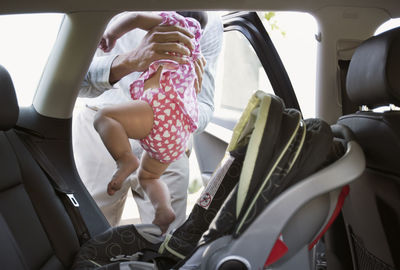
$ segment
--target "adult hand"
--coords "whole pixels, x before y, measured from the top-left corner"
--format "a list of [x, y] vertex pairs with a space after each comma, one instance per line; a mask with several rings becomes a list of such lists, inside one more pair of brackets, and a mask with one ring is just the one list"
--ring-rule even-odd
[[202, 84], [202, 80], [204, 72], [205, 64], [206, 66], [206, 61], [203, 55], [200, 55], [196, 61], [195, 64], [195, 69], [197, 77], [194, 83], [194, 86], [197, 94], [199, 94], [201, 92]]
[[[194, 50], [194, 46], [190, 40], [195, 36], [187, 30], [178, 26], [171, 26], [164, 25], [160, 26], [156, 26], [147, 33], [138, 47], [131, 51], [116, 57], [111, 66], [109, 82], [113, 84], [118, 81], [123, 77], [133, 72], [141, 72], [146, 70], [152, 62], [162, 59], [168, 59], [173, 60], [181, 64], [188, 61], [187, 57], [190, 55], [190, 50]], [[200, 69], [201, 71], [201, 64], [198, 64]]]

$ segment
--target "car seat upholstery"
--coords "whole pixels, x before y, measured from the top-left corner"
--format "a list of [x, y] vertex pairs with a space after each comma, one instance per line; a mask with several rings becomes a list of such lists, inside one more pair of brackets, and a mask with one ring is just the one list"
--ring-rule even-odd
[[399, 162], [400, 150], [400, 111], [391, 109], [381, 112], [371, 110], [381, 106], [395, 105], [400, 107], [400, 28], [396, 28], [366, 40], [358, 47], [352, 57], [347, 77], [347, 90], [350, 100], [359, 106], [367, 106], [366, 110], [360, 110], [353, 114], [343, 116], [339, 119], [338, 123], [348, 126], [353, 132], [357, 141], [364, 150], [367, 163], [367, 168], [364, 174], [352, 184], [348, 200], [344, 206], [344, 219], [347, 227], [353, 259], [354, 269], [400, 269], [400, 259], [399, 255], [400, 245], [400, 170]]
[[23, 143], [16, 128], [16, 123], [20, 113], [13, 85], [10, 76], [4, 67], [0, 66], [0, 168], [1, 172], [0, 189], [0, 269], [69, 269], [76, 254], [80, 247], [73, 225], [65, 209], [47, 176], [39, 166]]
[[[8, 235], [6, 245], [1, 245], [2, 251], [2, 257], [11, 252], [7, 248], [8, 244], [13, 246], [13, 256], [17, 256], [21, 259], [6, 262], [19, 264], [17, 269], [63, 269], [71, 259], [79, 247], [76, 238], [74, 239], [74, 232], [72, 227], [68, 225], [68, 220], [63, 216], [62, 205], [57, 204], [57, 199], [52, 198], [55, 194], [51, 187], [47, 185], [41, 179], [46, 177], [40, 170], [21, 143], [11, 144], [9, 137], [16, 138], [12, 130], [18, 118], [19, 110], [12, 82], [6, 70], [2, 66], [0, 70], [1, 112], [0, 154], [2, 175], [0, 185], [1, 235]], [[53, 215], [54, 223], [42, 221], [49, 215]], [[52, 247], [52, 242], [64, 242], [64, 249], [60, 246]], [[1, 264], [8, 269], [13, 269], [14, 265], [3, 265], [3, 259]], [[30, 181], [23, 181], [24, 177]], [[41, 194], [39, 199], [37, 193]]]
[[[195, 252], [191, 254], [182, 269], [279, 269], [312, 269], [309, 253], [340, 211], [342, 204], [347, 192], [346, 184], [357, 178], [366, 167], [361, 149], [352, 139], [346, 128], [339, 126], [332, 127], [332, 131], [326, 123], [319, 119], [311, 119], [303, 120], [297, 110], [285, 109], [279, 98], [258, 91], [255, 95], [260, 105], [255, 107], [256, 101], [251, 99], [237, 126], [242, 130], [252, 130], [249, 126], [255, 125], [250, 139], [241, 132], [233, 135], [230, 146], [248, 142], [247, 150], [239, 182], [227, 198], [206, 232], [202, 236]], [[254, 123], [249, 115], [258, 115]], [[347, 152], [343, 156], [342, 139]], [[332, 133], [341, 138], [334, 139]], [[190, 267], [197, 264], [197, 268]], [[250, 111], [245, 111], [250, 107]]]

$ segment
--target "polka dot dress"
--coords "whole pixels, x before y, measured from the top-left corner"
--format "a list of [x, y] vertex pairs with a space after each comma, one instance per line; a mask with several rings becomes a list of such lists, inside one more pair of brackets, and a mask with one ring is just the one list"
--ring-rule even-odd
[[[179, 65], [177, 62], [170, 60], [161, 60], [153, 62], [140, 78], [130, 85], [130, 91], [132, 99], [145, 101], [152, 106], [154, 116], [153, 127], [149, 135], [145, 138], [140, 140], [142, 146], [149, 154], [153, 158], [165, 163], [169, 163], [178, 159], [185, 151], [187, 142], [191, 133], [197, 129], [198, 117], [198, 110], [197, 99], [194, 84], [196, 77], [194, 62], [200, 53], [200, 47], [199, 43], [201, 35], [201, 30], [200, 25], [195, 19], [182, 17], [174, 12], [160, 13], [163, 18], [163, 24], [172, 25], [178, 25], [187, 29], [192, 32], [195, 36], [193, 40], [195, 47], [188, 63]], [[161, 65], [162, 69], [159, 88], [154, 88], [144, 91], [144, 81], [149, 78], [157, 71]]]

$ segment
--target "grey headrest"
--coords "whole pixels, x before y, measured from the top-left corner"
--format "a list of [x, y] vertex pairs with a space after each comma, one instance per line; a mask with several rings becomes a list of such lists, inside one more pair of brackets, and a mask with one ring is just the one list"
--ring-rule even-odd
[[356, 50], [351, 60], [347, 76], [347, 90], [350, 100], [358, 105], [366, 105], [371, 108], [377, 107], [381, 105], [394, 104], [400, 107], [400, 27], [370, 38], [363, 42]]
[[8, 72], [4, 67], [0, 65], [0, 130], [4, 131], [14, 127], [17, 121], [19, 113], [19, 108], [13, 84], [10, 76]]

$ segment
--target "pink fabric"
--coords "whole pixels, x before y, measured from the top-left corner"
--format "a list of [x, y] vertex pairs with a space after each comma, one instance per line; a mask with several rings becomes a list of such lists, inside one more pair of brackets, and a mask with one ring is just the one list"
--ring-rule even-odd
[[[163, 18], [163, 24], [170, 25], [177, 25], [186, 28], [195, 35], [193, 41], [195, 49], [192, 52], [188, 63], [180, 65], [176, 62], [171, 60], [159, 60], [150, 64], [149, 69], [142, 74], [139, 79], [133, 82], [130, 86], [130, 92], [132, 99], [145, 101], [152, 106], [154, 117], [153, 129], [148, 136], [140, 141], [143, 148], [154, 158], [165, 163], [169, 163], [178, 159], [185, 151], [187, 141], [191, 133], [197, 129], [198, 117], [198, 109], [196, 92], [194, 86], [195, 79], [197, 78], [194, 64], [200, 53], [200, 44], [201, 30], [200, 25], [195, 19], [182, 17], [174, 12], [160, 13]], [[151, 77], [158, 69], [162, 65], [162, 70], [159, 88], [144, 90], [144, 81]]]

